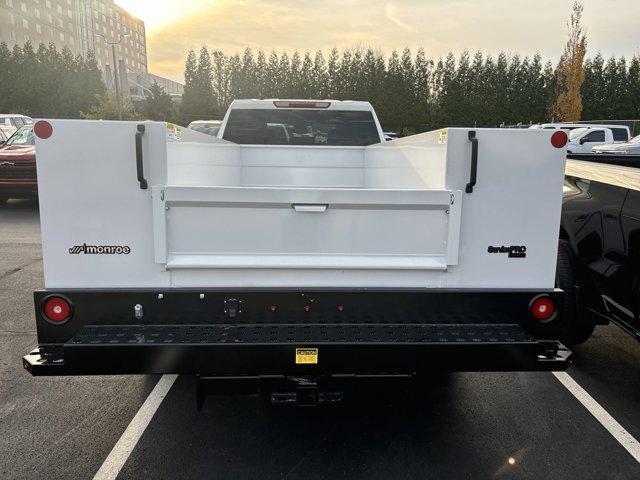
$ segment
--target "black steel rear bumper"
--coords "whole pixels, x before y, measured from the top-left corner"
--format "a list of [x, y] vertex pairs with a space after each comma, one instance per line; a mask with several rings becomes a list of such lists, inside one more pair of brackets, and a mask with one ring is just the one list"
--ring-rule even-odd
[[[75, 314], [65, 325], [53, 325], [42, 318], [41, 303], [51, 292], [35, 292], [39, 347], [23, 358], [24, 368], [34, 375], [133, 374], [180, 373], [215, 376], [234, 375], [264, 376], [273, 375], [303, 376], [405, 374], [434, 370], [465, 371], [518, 371], [561, 370], [567, 368], [570, 352], [554, 339], [554, 322], [542, 326], [530, 317], [528, 305], [539, 294], [549, 295], [561, 307], [562, 292], [462, 292], [442, 291], [274, 292], [182, 291], [163, 294], [153, 291], [83, 292], [73, 291], [58, 292], [71, 300]], [[316, 363], [296, 364], [296, 349], [317, 349]], [[142, 318], [134, 318], [135, 305], [142, 306]]]
[[[556, 341], [535, 340], [517, 325], [334, 325], [282, 325], [170, 326], [88, 326], [63, 346], [38, 348], [23, 358], [24, 366], [33, 375], [191, 373], [210, 375], [295, 375], [408, 373], [431, 370], [474, 371], [545, 370], [566, 369], [569, 351]], [[317, 348], [317, 364], [296, 364], [296, 350], [302, 348]]]

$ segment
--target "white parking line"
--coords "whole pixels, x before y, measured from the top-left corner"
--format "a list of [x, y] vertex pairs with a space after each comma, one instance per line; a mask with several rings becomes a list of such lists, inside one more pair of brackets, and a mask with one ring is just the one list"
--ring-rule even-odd
[[117, 476], [122, 468], [165, 397], [178, 376], [176, 375], [163, 375], [136, 414], [94, 477], [94, 480], [114, 480]]
[[555, 376], [610, 433], [634, 458], [640, 464], [640, 443], [628, 432], [592, 397], [566, 372], [552, 372]]

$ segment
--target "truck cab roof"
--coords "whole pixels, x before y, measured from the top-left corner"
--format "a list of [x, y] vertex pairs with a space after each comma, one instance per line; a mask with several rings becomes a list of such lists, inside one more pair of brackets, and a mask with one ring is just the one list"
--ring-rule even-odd
[[335, 110], [370, 111], [373, 112], [374, 110], [371, 104], [365, 101], [339, 100], [326, 99], [322, 100], [318, 99], [282, 99], [275, 98], [271, 99], [238, 99], [233, 101], [228, 110], [239, 109], [268, 109], [289, 108], [312, 109]]

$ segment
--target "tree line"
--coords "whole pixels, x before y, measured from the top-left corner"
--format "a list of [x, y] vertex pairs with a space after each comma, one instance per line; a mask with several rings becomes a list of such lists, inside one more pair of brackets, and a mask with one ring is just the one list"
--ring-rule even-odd
[[[86, 57], [75, 55], [66, 47], [59, 51], [53, 43], [48, 46], [41, 44], [35, 50], [29, 41], [21, 47], [16, 45], [10, 50], [4, 41], [0, 46], [0, 113], [19, 113], [34, 117], [110, 119], [118, 119], [117, 100], [115, 93], [106, 91], [101, 72], [91, 51]], [[123, 119], [145, 119], [176, 121], [176, 108], [169, 95], [155, 82], [149, 89], [147, 99], [134, 105], [126, 94], [121, 96], [122, 112]]]
[[[157, 84], [149, 87], [145, 101], [133, 104], [127, 94], [121, 98], [123, 119], [165, 120], [186, 125], [195, 119], [220, 119], [235, 98], [275, 98], [365, 100], [372, 103], [385, 129], [411, 133], [447, 126], [467, 126], [490, 127], [551, 121], [640, 119], [640, 57], [605, 58], [599, 54], [586, 59], [587, 39], [582, 26], [583, 5], [576, 0], [572, 8], [564, 51], [558, 63], [544, 62], [541, 55], [524, 56], [501, 53], [495, 56], [465, 51], [456, 57], [452, 52], [437, 60], [428, 56], [424, 49], [393, 51], [387, 56], [379, 49], [362, 46], [327, 52], [268, 52], [246, 48], [242, 53], [228, 54], [202, 46], [197, 56], [193, 50], [188, 52], [184, 70], [185, 86], [181, 101], [177, 103]], [[107, 92], [93, 54], [75, 57], [66, 46], [59, 52], [54, 45], [40, 45], [36, 51], [29, 42], [10, 50], [5, 43], [0, 44], [0, 111], [50, 117], [118, 119], [116, 93]]]
[[[266, 53], [248, 48], [241, 54], [228, 55], [218, 50], [209, 51], [204, 45], [197, 55], [190, 50], [185, 65], [185, 88], [181, 109], [182, 120], [187, 123], [193, 119], [221, 118], [233, 98], [304, 98], [367, 100], [373, 104], [383, 125], [387, 128], [418, 130], [445, 125], [484, 126], [491, 127], [506, 124], [552, 121], [556, 102], [561, 94], [562, 62], [557, 66], [543, 61], [539, 53], [531, 57], [500, 53], [495, 57], [478, 52], [473, 55], [466, 51], [457, 56], [452, 53], [439, 60], [430, 59], [422, 48], [414, 53], [407, 48], [400, 52], [394, 50], [387, 58], [379, 49], [367, 48], [333, 49], [326, 58], [323, 52]], [[582, 97], [582, 119], [640, 119], [640, 58], [604, 58], [599, 54], [583, 64], [584, 80], [578, 88]]]
[[0, 83], [2, 87], [0, 97], [0, 113], [17, 113], [34, 116], [49, 117], [77, 118], [99, 103], [99, 97], [105, 90], [100, 71], [92, 52], [86, 57], [76, 56], [66, 47], [58, 51], [55, 45], [41, 45], [35, 50], [29, 41], [22, 47], [15, 45], [11, 50], [4, 41], [0, 46]]

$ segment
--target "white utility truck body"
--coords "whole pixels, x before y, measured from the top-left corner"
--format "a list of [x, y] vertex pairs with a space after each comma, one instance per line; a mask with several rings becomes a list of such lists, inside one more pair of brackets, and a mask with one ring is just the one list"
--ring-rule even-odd
[[[559, 311], [562, 293], [554, 289], [556, 257], [566, 149], [552, 144], [553, 130], [445, 129], [386, 142], [371, 106], [366, 102], [245, 100], [232, 103], [217, 138], [164, 123], [47, 120], [52, 133], [36, 141], [45, 286], [36, 296], [40, 349], [25, 357], [25, 366], [34, 374], [181, 372], [248, 376], [359, 373], [375, 365], [389, 374], [405, 366], [381, 362], [375, 346], [405, 347], [408, 372], [423, 364], [415, 345], [488, 346], [492, 363], [496, 347], [535, 346], [531, 358], [500, 354], [501, 366], [488, 362], [486, 368], [523, 369], [561, 368], [566, 362], [550, 340], [557, 337], [556, 315], [538, 322], [530, 310], [537, 298], [550, 299]], [[174, 343], [161, 329], [184, 327], [256, 328], [250, 341], [235, 337], [232, 345], [248, 347], [227, 360], [216, 348], [223, 340]], [[331, 338], [332, 329], [366, 325], [384, 330], [384, 325], [425, 328], [441, 338], [431, 341], [392, 336]], [[53, 296], [69, 302], [69, 316], [59, 324], [46, 317], [46, 301]], [[473, 331], [496, 327], [495, 335], [434, 332], [444, 325], [471, 325]], [[378, 360], [353, 368], [345, 358], [366, 346]], [[478, 358], [465, 360], [454, 347], [455, 369], [484, 368]], [[293, 334], [269, 342], [261, 327], [275, 331], [284, 325]], [[518, 332], [498, 332], [507, 325]], [[137, 327], [147, 333], [126, 334]], [[148, 333], [152, 329], [165, 350]]]

